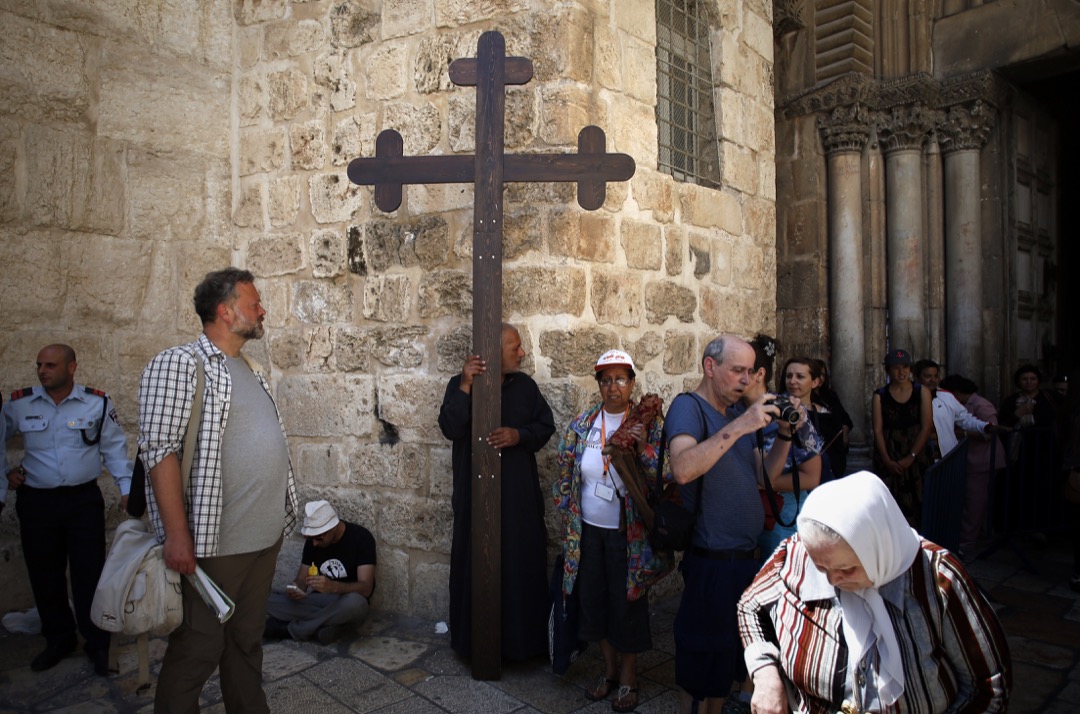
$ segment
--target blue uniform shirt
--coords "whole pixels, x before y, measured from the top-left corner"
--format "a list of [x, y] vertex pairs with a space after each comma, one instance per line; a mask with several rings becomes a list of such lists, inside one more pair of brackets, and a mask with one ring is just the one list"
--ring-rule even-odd
[[[133, 462], [127, 456], [126, 436], [120, 425], [114, 408], [107, 395], [75, 383], [70, 394], [57, 406], [40, 385], [13, 393], [11, 400], [3, 405], [0, 446], [0, 472], [5, 478], [9, 469], [5, 440], [22, 433], [24, 445], [23, 467], [27, 485], [42, 489], [78, 485], [95, 480], [101, 475], [103, 463], [115, 480], [122, 495], [128, 495]], [[6, 483], [0, 490], [0, 503], [7, 501]], [[82, 435], [93, 441], [100, 431], [100, 442], [88, 446]]]

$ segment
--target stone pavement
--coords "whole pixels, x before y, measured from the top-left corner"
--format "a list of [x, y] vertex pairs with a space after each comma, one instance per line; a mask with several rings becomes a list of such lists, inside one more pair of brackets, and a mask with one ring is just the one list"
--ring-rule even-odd
[[[265, 651], [265, 684], [271, 711], [286, 714], [369, 712], [384, 714], [437, 714], [441, 712], [596, 713], [611, 711], [608, 702], [588, 703], [583, 691], [603, 670], [597, 647], [591, 647], [562, 678], [552, 675], [545, 661], [506, 665], [500, 682], [473, 681], [467, 662], [452, 654], [447, 634], [435, 634], [435, 623], [408, 617], [374, 614], [359, 631], [333, 646], [288, 642], [268, 644]], [[1080, 594], [1068, 589], [1072, 554], [1056, 540], [1048, 546], [1022, 540], [1017, 548], [1005, 547], [971, 564], [971, 571], [992, 596], [1010, 639], [1014, 663], [1014, 691], [1009, 712], [1071, 714], [1080, 711]], [[119, 674], [108, 679], [96, 677], [80, 650], [46, 673], [31, 673], [27, 662], [44, 646], [41, 637], [0, 632], [0, 714], [31, 712], [63, 712], [72, 714], [150, 712], [154, 686], [143, 692], [135, 692], [136, 657], [133, 641], [120, 643]], [[640, 657], [641, 712], [677, 712], [677, 694], [674, 683], [672, 621], [679, 602], [677, 596], [652, 604], [654, 649]], [[204, 712], [224, 712], [215, 676], [203, 691]], [[152, 673], [156, 674], [166, 640], [151, 640]], [[1034, 572], [1025, 567], [1020, 552], [1030, 558]]]

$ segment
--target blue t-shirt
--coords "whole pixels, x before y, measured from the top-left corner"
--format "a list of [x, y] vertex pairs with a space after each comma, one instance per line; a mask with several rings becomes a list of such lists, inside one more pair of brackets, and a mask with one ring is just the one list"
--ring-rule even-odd
[[[727, 549], [750, 550], [757, 546], [757, 538], [763, 529], [764, 515], [755, 474], [755, 442], [753, 434], [741, 436], [705, 474], [679, 489], [684, 507], [694, 511], [700, 482], [703, 496], [702, 507], [696, 522], [692, 544], [710, 549]], [[673, 401], [665, 418], [665, 428], [669, 442], [675, 437], [684, 434], [692, 436], [699, 444], [732, 422], [746, 410], [741, 403], [731, 406], [725, 416], [697, 394], [679, 394]]]

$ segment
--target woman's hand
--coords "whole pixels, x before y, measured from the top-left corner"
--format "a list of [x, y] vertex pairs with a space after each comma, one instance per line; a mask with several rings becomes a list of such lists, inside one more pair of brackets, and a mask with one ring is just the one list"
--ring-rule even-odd
[[886, 464], [887, 468], [894, 474], [892, 475], [900, 476], [912, 466], [916, 460], [914, 454], [909, 454], [896, 461], [889, 460]]
[[791, 403], [798, 411], [800, 418], [797, 424], [790, 427], [790, 431], [794, 432], [803, 427], [809, 419], [807, 408], [807, 405], [803, 404], [799, 398], [789, 395], [788, 396]]
[[645, 426], [641, 423], [637, 423], [629, 427], [628, 432], [634, 439], [637, 453], [641, 454], [644, 449], [646, 434]]
[[753, 673], [754, 691], [751, 702], [751, 714], [787, 714], [790, 710], [788, 706], [785, 689], [776, 665], [769, 665], [757, 670]]

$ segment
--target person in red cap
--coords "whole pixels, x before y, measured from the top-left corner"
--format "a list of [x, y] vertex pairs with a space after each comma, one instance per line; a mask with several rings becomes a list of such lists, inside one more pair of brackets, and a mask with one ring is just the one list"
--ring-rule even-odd
[[875, 391], [872, 398], [872, 419], [874, 439], [873, 467], [876, 474], [885, 482], [911, 525], [917, 528], [921, 518], [923, 483], [923, 472], [933, 463], [934, 457], [927, 448], [933, 429], [932, 397], [930, 391], [911, 379], [912, 358], [905, 349], [892, 349], [885, 356], [883, 361], [889, 382]]

